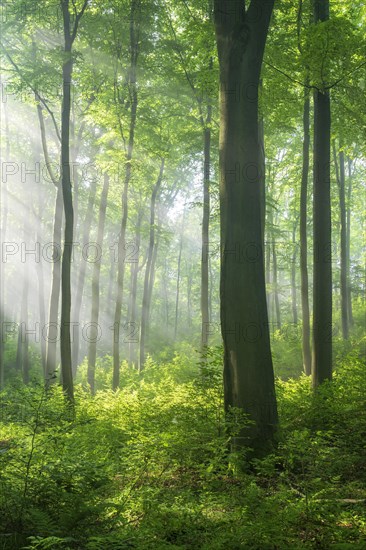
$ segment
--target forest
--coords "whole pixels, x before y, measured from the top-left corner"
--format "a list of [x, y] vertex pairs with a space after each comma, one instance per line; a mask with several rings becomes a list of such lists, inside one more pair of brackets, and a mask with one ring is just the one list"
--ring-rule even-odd
[[359, 0], [0, 0], [1, 21], [0, 44], [0, 549], [111, 550], [200, 550], [366, 549], [366, 3]]

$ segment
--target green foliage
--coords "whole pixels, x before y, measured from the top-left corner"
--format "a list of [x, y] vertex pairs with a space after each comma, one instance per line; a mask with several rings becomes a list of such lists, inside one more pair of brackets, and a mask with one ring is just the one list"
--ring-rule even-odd
[[[221, 348], [210, 348], [201, 364], [189, 363], [189, 355], [175, 356], [171, 362], [157, 364], [150, 359], [143, 377], [123, 366], [123, 388], [117, 392], [101, 388], [93, 398], [78, 384], [76, 395], [76, 417], [71, 419], [59, 389], [54, 387], [47, 395], [41, 387], [10, 387], [1, 395], [0, 478], [0, 540], [3, 548], [71, 549], [132, 548], [150, 549], [177, 548], [228, 549], [331, 548], [361, 547], [366, 531], [364, 516], [366, 470], [364, 464], [366, 416], [365, 388], [366, 376], [363, 343], [342, 359], [331, 384], [325, 385], [314, 396], [307, 377], [276, 382], [281, 422], [277, 451], [262, 460], [253, 461], [251, 470], [244, 472], [235, 466], [242, 457], [230, 455], [227, 448], [229, 432], [234, 433], [245, 420], [232, 411], [229, 426], [224, 425]], [[97, 368], [98, 387], [104, 388], [107, 380]], [[99, 364], [110, 365], [108, 356]]]

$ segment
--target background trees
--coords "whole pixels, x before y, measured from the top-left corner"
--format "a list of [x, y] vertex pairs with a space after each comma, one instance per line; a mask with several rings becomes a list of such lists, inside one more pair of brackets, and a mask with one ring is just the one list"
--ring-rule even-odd
[[[90, 386], [98, 390], [102, 385], [120, 387], [119, 373], [129, 361], [131, 368], [148, 367], [152, 358], [169, 357], [191, 345], [191, 356], [200, 360], [199, 349], [221, 344], [219, 285], [221, 267], [222, 314], [225, 349], [238, 356], [233, 363], [226, 352], [227, 405], [238, 405], [255, 417], [270, 416], [263, 423], [273, 425], [276, 416], [273, 393], [272, 360], [276, 374], [286, 378], [310, 371], [310, 351], [331, 350], [322, 330], [314, 347], [309, 335], [326, 322], [335, 345], [347, 349], [360, 334], [359, 323], [363, 302], [364, 157], [364, 10], [361, 2], [332, 6], [329, 21], [314, 23], [312, 3], [279, 1], [275, 8], [260, 71], [263, 43], [252, 45], [236, 37], [225, 53], [237, 45], [244, 58], [222, 73], [221, 95], [229, 101], [218, 103], [219, 59], [216, 51], [214, 27], [225, 26], [226, 41], [231, 32], [218, 2], [216, 24], [213, 19], [213, 6], [204, 1], [195, 4], [117, 0], [113, 2], [44, 4], [44, 13], [35, 6], [25, 13], [21, 2], [14, 2], [3, 17], [1, 45], [2, 66], [1, 143], [2, 162], [1, 226], [3, 245], [1, 312], [3, 321], [2, 374], [6, 385], [23, 372], [25, 380], [44, 377], [48, 386], [60, 376], [60, 326], [64, 327], [62, 340], [65, 371], [60, 380], [72, 398], [71, 361], [73, 381], [85, 380], [88, 360]], [[324, 167], [329, 175], [327, 232], [332, 214], [332, 239], [312, 221], [314, 182], [309, 166], [319, 165], [313, 152], [317, 141], [313, 93], [329, 91], [332, 113], [332, 154]], [[325, 297], [312, 286], [313, 276], [323, 282], [312, 259], [317, 247], [313, 231], [326, 241], [331, 262], [322, 262], [327, 271], [327, 321], [315, 322], [326, 310], [313, 295]], [[243, 22], [244, 35], [268, 23], [269, 14], [254, 1], [244, 9], [244, 2], [232, 2], [234, 34]], [[233, 165], [218, 167], [219, 106], [233, 124], [228, 136], [239, 149], [227, 146]], [[248, 244], [261, 251], [261, 261], [242, 261]], [[237, 341], [237, 327], [240, 334], [252, 326], [264, 337]], [[109, 186], [103, 226], [102, 191], [107, 177]], [[269, 410], [253, 411], [252, 402], [270, 402]], [[330, 360], [319, 362], [327, 370], [324, 379], [330, 376]], [[61, 265], [64, 260], [64, 290], [61, 294]], [[68, 257], [70, 236], [73, 231], [73, 254]], [[318, 222], [325, 222], [325, 208], [320, 209]], [[242, 68], [254, 54], [250, 68]], [[111, 373], [111, 355], [114, 363], [114, 382]], [[220, 237], [223, 248], [220, 268]], [[332, 313], [328, 304], [333, 293]]]

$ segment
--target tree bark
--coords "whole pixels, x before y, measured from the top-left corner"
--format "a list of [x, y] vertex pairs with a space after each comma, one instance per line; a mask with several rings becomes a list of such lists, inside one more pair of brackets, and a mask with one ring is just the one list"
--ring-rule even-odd
[[346, 222], [347, 230], [347, 285], [348, 311], [348, 316], [349, 324], [352, 328], [353, 324], [352, 297], [351, 290], [351, 284], [350, 261], [350, 252], [351, 230], [351, 208], [352, 186], [352, 162], [350, 158], [348, 158], [348, 179], [347, 202], [347, 207], [346, 214], [347, 218]]
[[308, 184], [309, 170], [310, 144], [310, 96], [306, 87], [304, 93], [303, 126], [303, 146], [302, 167], [300, 200], [300, 264], [301, 286], [302, 324], [302, 346], [303, 368], [306, 375], [311, 376], [311, 359], [310, 336], [310, 321], [309, 298], [308, 271], [307, 225]]
[[274, 302], [276, 318], [276, 326], [277, 330], [281, 330], [281, 314], [279, 297], [279, 293], [278, 286], [279, 288], [278, 279], [277, 256], [275, 238], [273, 234], [272, 246], [273, 268], [273, 284]]
[[293, 227], [292, 240], [293, 252], [291, 260], [291, 287], [292, 309], [293, 322], [296, 326], [298, 322], [297, 301], [296, 275], [296, 261], [297, 255], [296, 238], [297, 220], [296, 220]]
[[[201, 271], [201, 348], [203, 353], [208, 344], [209, 338], [209, 324], [210, 320], [209, 311], [209, 266], [208, 262], [209, 256], [209, 227], [210, 205], [210, 185], [211, 143], [211, 129], [210, 127], [212, 115], [212, 107], [210, 102], [207, 107], [207, 112], [206, 123], [204, 129], [204, 167], [203, 190], [203, 208], [202, 231]], [[211, 64], [212, 67], [212, 59]]]
[[140, 0], [131, 0], [130, 27], [130, 49], [131, 53], [130, 57], [129, 82], [131, 105], [129, 136], [125, 167], [125, 175], [122, 199], [122, 210], [121, 229], [118, 244], [118, 267], [117, 282], [116, 303], [114, 319], [113, 354], [113, 374], [112, 387], [115, 391], [119, 386], [120, 374], [120, 331], [123, 293], [125, 266], [126, 231], [128, 212], [128, 189], [132, 171], [131, 164], [133, 154], [136, 119], [138, 103], [137, 80], [137, 65], [139, 50], [139, 20]]
[[61, 273], [61, 336], [60, 340], [62, 384], [65, 395], [71, 404], [74, 400], [74, 390], [73, 385], [70, 324], [71, 320], [71, 269], [73, 238], [74, 218], [70, 165], [70, 130], [71, 96], [72, 75], [73, 69], [72, 46], [75, 39], [80, 19], [89, 1], [85, 0], [81, 11], [77, 14], [72, 28], [70, 19], [69, 0], [61, 0], [61, 4], [63, 20], [64, 46], [64, 60], [62, 68], [63, 82], [61, 122], [61, 179], [65, 218], [64, 239]]
[[[3, 262], [2, 253], [2, 245], [6, 240], [8, 210], [7, 201], [7, 182], [5, 177], [5, 181], [1, 181], [0, 194], [0, 245], [1, 249], [0, 266], [0, 392], [4, 387], [4, 358], [3, 354], [4, 350], [3, 333], [3, 324], [5, 317], [5, 262]], [[10, 142], [8, 118], [7, 107], [6, 102], [3, 102], [5, 129], [5, 155], [1, 154], [2, 158], [4, 158], [6, 163], [10, 161]], [[2, 144], [0, 139], [0, 141], [0, 147]]]
[[221, 327], [224, 346], [224, 397], [227, 414], [231, 407], [237, 407], [247, 413], [253, 424], [244, 427], [232, 440], [233, 447], [249, 446], [257, 456], [267, 452], [271, 445], [277, 421], [277, 412], [266, 300], [262, 238], [262, 223], [260, 179], [260, 152], [258, 114], [258, 91], [263, 55], [274, 1], [252, 0], [246, 12], [243, 2], [238, 0], [228, 3], [223, 0], [215, 0], [215, 23], [220, 69], [220, 208], [221, 230], [221, 276], [220, 287], [221, 309]]
[[348, 295], [347, 272], [347, 220], [345, 192], [345, 164], [344, 153], [341, 149], [338, 154], [338, 161], [335, 141], [333, 141], [333, 152], [339, 195], [340, 230], [340, 291], [341, 311], [342, 335], [344, 339], [348, 339], [349, 334], [348, 315]]
[[140, 340], [140, 352], [139, 371], [141, 372], [144, 368], [146, 356], [145, 355], [146, 338], [148, 329], [150, 303], [150, 282], [152, 275], [152, 264], [155, 241], [155, 217], [156, 199], [160, 189], [164, 172], [165, 160], [166, 159], [162, 158], [158, 177], [153, 189], [151, 197], [150, 210], [150, 226], [149, 243], [147, 255], [147, 259], [145, 273], [141, 317]]
[[[330, 170], [330, 132], [331, 120], [329, 91], [317, 89], [314, 92], [314, 151], [313, 160], [314, 164], [313, 219], [314, 263], [313, 294], [313, 339], [312, 372], [313, 386], [316, 387], [326, 380], [332, 378], [332, 299], [331, 230]], [[329, 0], [314, 0], [314, 9], [315, 23], [329, 20]]]
[[[83, 296], [87, 265], [87, 261], [83, 258], [80, 266], [73, 309], [72, 318], [76, 328], [73, 341], [72, 352], [73, 378], [75, 378], [80, 358], [80, 333], [81, 329], [80, 324], [80, 320]], [[96, 194], [97, 180], [93, 179], [90, 186], [87, 209], [83, 225], [82, 250], [88, 245], [90, 237], [90, 231], [93, 218], [93, 212]]]
[[60, 292], [61, 272], [61, 240], [63, 213], [63, 200], [61, 184], [58, 184], [56, 191], [52, 243], [54, 248], [53, 255], [51, 284], [47, 333], [46, 350], [46, 372], [45, 383], [48, 388], [56, 379], [56, 362], [58, 334], [58, 316]]
[[[130, 326], [134, 335], [136, 330], [137, 316], [137, 287], [139, 268], [139, 255], [141, 240], [141, 226], [143, 215], [143, 208], [141, 207], [138, 213], [136, 228], [136, 235], [135, 233], [136, 240], [137, 260], [131, 264], [131, 282], [129, 314]], [[129, 343], [129, 364], [137, 368], [138, 363], [137, 346], [137, 342], [134, 341], [134, 336]]]
[[88, 370], [87, 375], [92, 395], [95, 393], [95, 368], [97, 347], [97, 343], [99, 335], [99, 324], [98, 326], [99, 316], [100, 287], [101, 252], [103, 243], [108, 193], [109, 187], [109, 177], [107, 173], [104, 174], [104, 183], [100, 201], [98, 227], [96, 246], [98, 255], [93, 265], [92, 286], [91, 326], [91, 330], [89, 336], [88, 365]]
[[183, 244], [183, 238], [185, 223], [185, 206], [184, 208], [181, 231], [180, 237], [179, 248], [178, 260], [177, 269], [177, 277], [176, 292], [175, 311], [174, 334], [174, 341], [176, 341], [177, 337], [178, 330], [179, 308], [180, 287], [181, 273], [181, 263]]

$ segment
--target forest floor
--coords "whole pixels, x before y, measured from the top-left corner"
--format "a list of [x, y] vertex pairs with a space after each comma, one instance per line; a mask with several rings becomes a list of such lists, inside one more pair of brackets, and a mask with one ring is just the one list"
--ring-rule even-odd
[[[91, 398], [86, 387], [86, 367], [82, 365], [76, 390], [76, 414], [72, 419], [57, 386], [46, 396], [41, 384], [25, 387], [15, 381], [1, 396], [0, 453], [0, 549], [72, 549], [109, 550], [133, 548], [150, 550], [177, 549], [228, 550], [241, 549], [262, 550], [296, 548], [366, 549], [366, 393], [365, 342], [355, 341], [339, 354], [333, 382], [327, 385], [314, 397], [307, 377], [276, 381], [280, 423], [276, 448], [266, 459], [254, 461], [249, 469], [243, 468], [244, 454], [228, 454], [223, 412], [220, 350], [212, 350], [205, 366], [192, 363], [192, 354], [183, 352], [168, 361], [156, 363], [150, 359], [143, 377], [123, 364], [121, 390], [115, 393], [107, 389], [111, 375], [111, 357], [99, 360], [97, 378], [100, 390]], [[231, 429], [234, 433], [245, 420], [234, 412]]]

